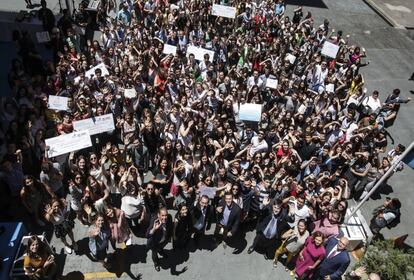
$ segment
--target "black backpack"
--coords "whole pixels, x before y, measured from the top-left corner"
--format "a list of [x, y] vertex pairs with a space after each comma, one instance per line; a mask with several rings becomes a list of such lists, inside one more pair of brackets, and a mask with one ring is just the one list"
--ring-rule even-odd
[[400, 210], [398, 209], [390, 209], [386, 212], [390, 212], [392, 213], [396, 216], [391, 222], [387, 223], [386, 227], [389, 229], [391, 229], [397, 226], [401, 221], [400, 219], [401, 215]]

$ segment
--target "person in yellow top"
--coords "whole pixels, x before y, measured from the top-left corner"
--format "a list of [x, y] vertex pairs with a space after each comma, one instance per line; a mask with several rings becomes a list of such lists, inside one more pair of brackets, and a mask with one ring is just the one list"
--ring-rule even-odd
[[56, 267], [54, 257], [50, 251], [42, 241], [36, 235], [32, 235], [30, 239], [26, 250], [26, 254], [24, 258], [24, 270], [26, 275], [31, 279], [52, 279], [56, 271]]

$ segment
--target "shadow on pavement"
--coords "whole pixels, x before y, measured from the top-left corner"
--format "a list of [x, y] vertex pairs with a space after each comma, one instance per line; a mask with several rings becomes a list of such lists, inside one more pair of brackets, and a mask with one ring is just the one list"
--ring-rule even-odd
[[328, 8], [324, 3], [322, 0], [285, 0], [286, 4], [291, 5], [313, 7], [319, 8], [323, 8], [327, 9]]
[[177, 276], [187, 271], [187, 266], [186, 266], [179, 270], [177, 270], [177, 266], [185, 262], [189, 259], [189, 252], [188, 245], [187, 247], [180, 250], [181, 249], [170, 250], [166, 251], [168, 256], [168, 258], [163, 258], [161, 262], [161, 267], [164, 269], [170, 269], [170, 271], [171, 275], [175, 275]]
[[388, 195], [392, 193], [393, 193], [393, 188], [389, 184], [385, 184], [385, 185], [379, 188], [371, 195], [370, 199], [375, 200], [377, 200], [382, 199], [381, 195]]
[[84, 280], [85, 278], [82, 272], [78, 271], [74, 271], [72, 272], [71, 272], [64, 276], [62, 276], [59, 278], [57, 279], [62, 280]]

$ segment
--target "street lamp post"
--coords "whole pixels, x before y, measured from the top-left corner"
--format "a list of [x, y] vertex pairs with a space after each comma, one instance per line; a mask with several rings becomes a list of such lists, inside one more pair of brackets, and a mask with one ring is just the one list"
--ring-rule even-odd
[[362, 199], [356, 207], [352, 210], [351, 214], [346, 217], [345, 223], [348, 223], [349, 219], [353, 216], [379, 187], [383, 182], [389, 178], [400, 163], [404, 158], [404, 157], [408, 155], [410, 151], [414, 148], [414, 140], [409, 146], [401, 155], [399, 158], [377, 182], [367, 195]]

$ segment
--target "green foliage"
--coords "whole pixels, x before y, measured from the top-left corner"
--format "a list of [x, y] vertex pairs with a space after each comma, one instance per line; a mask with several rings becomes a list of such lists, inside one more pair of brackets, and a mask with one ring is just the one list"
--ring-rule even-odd
[[370, 245], [369, 246], [362, 259], [356, 266], [364, 266], [368, 274], [374, 272], [380, 274], [382, 280], [404, 280], [408, 278], [408, 276], [414, 272], [414, 250], [402, 250], [394, 248], [394, 242], [390, 240], [383, 241], [377, 241]]

